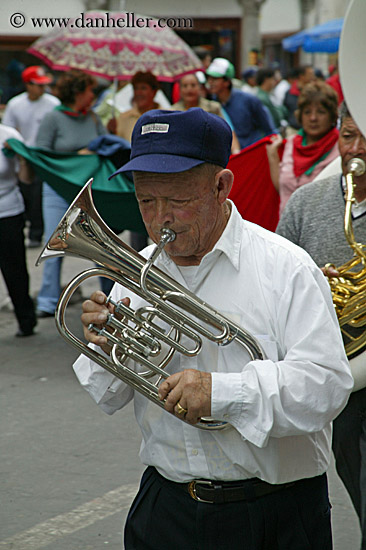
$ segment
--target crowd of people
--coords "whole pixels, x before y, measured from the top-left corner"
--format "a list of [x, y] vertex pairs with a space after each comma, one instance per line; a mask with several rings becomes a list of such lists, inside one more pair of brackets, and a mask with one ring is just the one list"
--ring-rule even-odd
[[[165, 228], [172, 231], [175, 239], [162, 246], [154, 262], [165, 274], [252, 335], [260, 350], [259, 358], [251, 356], [234, 335], [226, 335], [221, 345], [206, 340], [199, 355], [192, 357], [175, 353], [168, 366], [169, 377], [159, 386], [158, 397], [164, 403], [165, 411], [83, 354], [73, 366], [80, 383], [106, 413], [113, 414], [133, 399], [137, 422], [142, 432], [141, 460], [147, 467], [125, 526], [125, 550], [169, 548], [244, 548], [252, 550], [332, 549], [332, 538], [326, 474], [333, 448], [337, 471], [350, 495], [361, 524], [362, 550], [366, 549], [366, 374], [356, 380], [354, 368], [365, 362], [365, 349], [347, 359], [327, 277], [338, 277], [337, 268], [354, 256], [344, 233], [344, 197], [349, 160], [356, 157], [366, 161], [366, 139], [344, 101], [337, 68], [332, 66], [327, 79], [310, 65], [293, 69], [284, 77], [273, 67], [247, 67], [239, 80], [229, 59], [213, 58], [202, 71], [183, 76], [171, 97], [162, 94], [157, 76], [139, 70], [130, 81], [96, 98], [97, 78], [76, 69], [59, 74], [50, 93], [51, 78], [40, 65], [26, 68], [22, 74], [25, 91], [8, 101], [0, 126], [0, 138], [4, 149], [0, 156], [0, 266], [18, 324], [17, 337], [34, 336], [37, 319], [54, 316], [60, 292], [61, 258], [50, 258], [45, 261], [41, 286], [35, 303], [30, 295], [25, 246], [38, 247], [49, 238], [70, 204], [22, 158], [12, 156], [6, 141], [12, 137], [43, 151], [77, 153], [87, 159], [89, 143], [98, 136], [113, 135], [130, 144], [131, 158], [114, 173], [133, 173], [136, 196], [146, 233], [131, 233], [131, 245], [145, 258], [152, 256]], [[266, 148], [270, 178], [280, 197], [279, 223], [275, 234], [244, 220], [229, 197], [234, 175], [227, 167], [229, 158], [269, 136]], [[92, 349], [107, 357], [111, 352], [111, 317], [121, 318], [119, 302], [129, 314], [147, 302], [143, 296], [136, 296], [116, 283], [112, 289], [97, 290], [83, 303], [81, 319], [85, 337]], [[352, 211], [354, 239], [366, 243], [366, 175], [353, 176], [356, 185]], [[223, 430], [199, 430], [195, 425], [210, 416], [227, 425]], [[322, 177], [322, 171], [337, 162], [334, 175]], [[136, 326], [137, 340], [145, 337], [146, 325]], [[174, 296], [180, 313], [185, 303]], [[119, 95], [126, 107], [117, 109]], [[145, 345], [143, 362], [151, 352]]]

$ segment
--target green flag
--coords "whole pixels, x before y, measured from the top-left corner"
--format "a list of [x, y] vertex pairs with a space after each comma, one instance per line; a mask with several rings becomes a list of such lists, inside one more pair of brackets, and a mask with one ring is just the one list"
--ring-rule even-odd
[[[117, 170], [110, 159], [96, 154], [82, 155], [75, 153], [68, 153], [54, 152], [43, 149], [27, 146], [19, 140], [13, 138], [6, 141], [13, 151], [26, 159], [40, 178], [47, 183], [70, 204], [89, 178], [93, 178], [92, 189], [93, 199], [98, 212], [108, 226], [116, 231], [131, 230], [146, 233], [134, 192], [134, 184], [128, 178], [121, 174], [116, 175], [112, 180], [108, 180], [109, 176]], [[6, 155], [13, 154], [7, 149], [3, 149]]]

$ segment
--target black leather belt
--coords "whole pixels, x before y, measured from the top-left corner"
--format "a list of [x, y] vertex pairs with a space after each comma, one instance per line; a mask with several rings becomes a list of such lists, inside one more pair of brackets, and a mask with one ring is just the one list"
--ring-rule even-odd
[[164, 477], [153, 467], [149, 466], [148, 468], [164, 485], [169, 485], [176, 490], [182, 490], [196, 501], [204, 503], [227, 503], [241, 501], [252, 501], [275, 492], [294, 486], [299, 481], [295, 481], [282, 484], [270, 484], [257, 478], [235, 481], [198, 480], [194, 480], [188, 483], [179, 483], [169, 480]]
[[189, 495], [196, 501], [207, 503], [224, 503], [240, 501], [252, 501], [259, 498], [284, 489], [293, 486], [295, 482], [280, 484], [270, 484], [257, 478], [247, 480], [228, 482], [201, 480], [192, 480], [187, 486]]

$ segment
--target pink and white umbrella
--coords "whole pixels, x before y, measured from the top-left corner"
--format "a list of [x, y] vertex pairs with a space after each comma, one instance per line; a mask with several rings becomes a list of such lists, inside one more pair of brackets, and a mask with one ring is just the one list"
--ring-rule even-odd
[[131, 13], [101, 12], [85, 12], [78, 18], [70, 19], [66, 27], [53, 30], [47, 35], [36, 40], [27, 51], [39, 58], [52, 69], [57, 70], [78, 69], [111, 80], [128, 80], [138, 71], [151, 71], [161, 81], [173, 82], [184, 75], [201, 69], [202, 64], [192, 50], [171, 28], [159, 26], [159, 20]]

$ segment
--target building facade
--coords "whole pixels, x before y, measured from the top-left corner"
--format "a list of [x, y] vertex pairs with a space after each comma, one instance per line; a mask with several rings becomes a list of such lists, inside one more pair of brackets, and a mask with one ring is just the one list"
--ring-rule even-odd
[[304, 28], [335, 18], [343, 17], [351, 0], [224, 0], [159, 0], [64, 0], [58, 3], [47, 0], [14, 0], [0, 3], [0, 88], [4, 87], [4, 79], [13, 78], [17, 67], [38, 63], [38, 60], [26, 53], [26, 49], [38, 36], [49, 33], [57, 18], [78, 17], [81, 13], [94, 9], [125, 11], [158, 17], [185, 18], [192, 21], [191, 25], [183, 24], [174, 29], [199, 53], [206, 51], [212, 55], [226, 57], [234, 63], [238, 77], [246, 66], [261, 62], [266, 65], [275, 63], [283, 69], [305, 62], [310, 62], [321, 68], [326, 67], [329, 61], [327, 55], [323, 54], [310, 55], [300, 51], [294, 54], [285, 53], [281, 46], [282, 39]]

